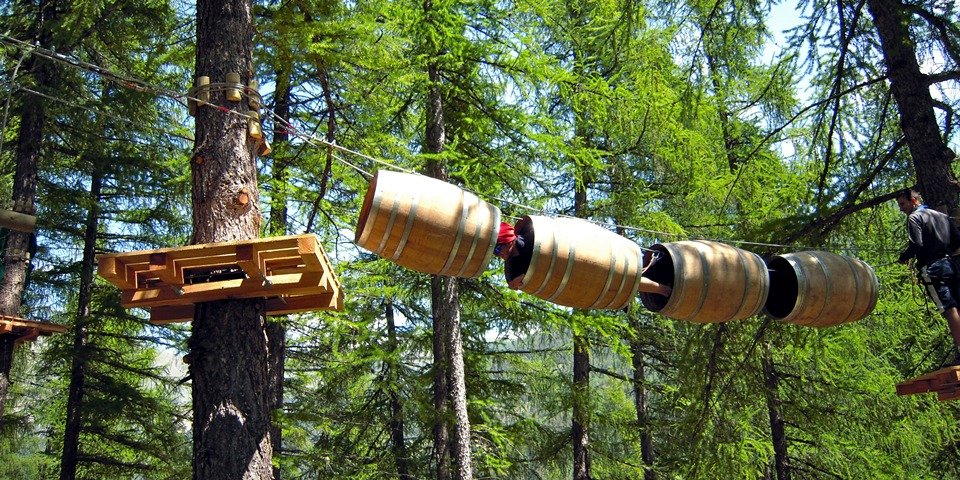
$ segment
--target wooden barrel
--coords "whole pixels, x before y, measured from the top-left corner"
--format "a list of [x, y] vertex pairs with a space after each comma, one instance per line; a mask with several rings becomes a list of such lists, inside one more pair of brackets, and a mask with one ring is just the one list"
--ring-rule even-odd
[[516, 231], [521, 232], [532, 230], [534, 246], [531, 260], [519, 289], [544, 300], [565, 306], [584, 309], [620, 309], [629, 304], [639, 288], [642, 257], [642, 251], [636, 243], [585, 220], [574, 218], [559, 218], [539, 216], [525, 216], [515, 226]]
[[859, 320], [869, 314], [876, 305], [879, 287], [877, 278], [872, 268], [860, 260], [824, 251], [806, 251], [772, 257], [768, 263], [771, 280], [769, 297], [763, 311], [771, 318], [784, 322], [807, 326], [826, 327]]
[[673, 287], [670, 297], [641, 292], [640, 297], [645, 308], [671, 318], [699, 323], [714, 323], [748, 318], [760, 312], [767, 298], [769, 287], [769, 279], [766, 266], [757, 254], [717, 242], [697, 240], [656, 244], [649, 248], [660, 256], [642, 276]]
[[498, 208], [480, 199], [475, 195], [449, 183], [421, 175], [381, 170], [373, 178], [366, 193], [355, 233], [355, 242], [368, 250], [401, 266], [424, 273], [462, 277], [476, 277], [485, 271], [492, 257], [500, 222], [500, 212]]

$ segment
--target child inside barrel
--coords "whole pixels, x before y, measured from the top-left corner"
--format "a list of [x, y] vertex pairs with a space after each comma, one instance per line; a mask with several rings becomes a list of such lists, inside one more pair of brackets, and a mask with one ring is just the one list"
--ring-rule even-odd
[[[504, 271], [508, 286], [512, 289], [519, 289], [523, 281], [524, 276], [530, 264], [533, 255], [534, 233], [532, 222], [525, 223], [518, 232], [510, 223], [501, 222], [499, 229], [497, 241], [493, 253], [504, 260]], [[669, 296], [672, 290], [669, 286], [657, 282], [649, 278], [641, 277], [638, 291]]]

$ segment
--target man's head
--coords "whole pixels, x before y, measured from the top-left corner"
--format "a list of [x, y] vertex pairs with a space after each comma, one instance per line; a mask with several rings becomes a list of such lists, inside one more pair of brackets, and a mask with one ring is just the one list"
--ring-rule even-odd
[[501, 221], [496, 245], [494, 249], [494, 254], [504, 259], [504, 260], [508, 259], [513, 248], [516, 238], [514, 227], [507, 223]]
[[920, 196], [918, 192], [912, 189], [904, 189], [896, 198], [900, 211], [908, 215], [912, 213], [916, 208], [920, 206], [921, 202]]

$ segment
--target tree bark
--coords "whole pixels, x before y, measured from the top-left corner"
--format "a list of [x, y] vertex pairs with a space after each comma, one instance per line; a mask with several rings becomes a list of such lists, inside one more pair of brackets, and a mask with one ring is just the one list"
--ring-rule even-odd
[[[36, 214], [37, 166], [41, 153], [41, 144], [46, 116], [44, 99], [25, 93], [22, 101], [18, 139], [15, 154], [16, 164], [12, 192], [12, 211], [32, 216]], [[3, 274], [0, 280], [0, 315], [19, 316], [22, 296], [26, 286], [31, 256], [31, 246], [36, 241], [33, 233], [12, 230], [7, 233], [6, 249], [3, 253]], [[10, 384], [10, 372], [15, 341], [14, 335], [0, 335], [0, 416], [3, 415]], [[56, 1], [40, 1], [34, 26], [37, 43], [42, 47], [50, 47], [52, 43], [51, 37], [52, 25], [56, 20]], [[38, 89], [42, 91], [50, 87], [54, 81], [53, 68], [49, 61], [32, 55], [26, 61], [25, 68], [33, 77]]]
[[762, 358], [766, 399], [768, 409], [772, 439], [775, 456], [775, 466], [778, 480], [790, 480], [790, 470], [787, 449], [787, 438], [785, 432], [785, 423], [781, 413], [781, 400], [779, 394], [779, 376], [775, 369], [772, 356], [768, 348]]
[[15, 343], [16, 337], [11, 334], [0, 335], [0, 417], [1, 419], [4, 411], [4, 406], [9, 389], [11, 384], [9, 375], [12, 368], [13, 354], [15, 347]]
[[[572, 424], [573, 459], [573, 480], [589, 480], [591, 476], [589, 449], [589, 421], [591, 412], [590, 405], [590, 362], [589, 345], [587, 339], [581, 335], [574, 334], [573, 341], [573, 401]], [[582, 218], [588, 218], [587, 208], [588, 204], [587, 187], [589, 182], [586, 172], [579, 168], [580, 180], [574, 178], [574, 206], [575, 216]], [[578, 118], [576, 129], [576, 136], [587, 141], [588, 139], [581, 126], [583, 122]]]
[[82, 414], [88, 356], [88, 325], [91, 319], [90, 310], [96, 261], [95, 257], [100, 210], [99, 208], [103, 176], [100, 159], [95, 159], [89, 196], [90, 206], [86, 222], [78, 299], [78, 307], [73, 334], [70, 383], [68, 389], [65, 429], [60, 471], [60, 480], [75, 480], [78, 461]]
[[[636, 414], [640, 435], [641, 457], [646, 468], [644, 475], [644, 480], [657, 480], [657, 474], [653, 468], [655, 463], [655, 454], [653, 446], [645, 373], [646, 363], [643, 352], [643, 345], [639, 338], [633, 337], [630, 342], [630, 348], [632, 356], [634, 397]], [[636, 327], [635, 319], [632, 323]]]
[[[190, 346], [193, 401], [193, 478], [206, 480], [229, 479], [269, 479], [273, 477], [270, 409], [272, 398], [263, 302], [262, 298], [198, 303], [195, 312]], [[247, 136], [247, 101], [231, 102], [220, 92], [211, 92], [211, 104], [230, 109], [232, 114], [208, 107], [198, 109], [196, 117], [196, 141], [192, 165], [193, 243], [218, 242], [258, 238], [261, 219], [258, 206], [257, 171], [254, 159], [255, 141]], [[210, 76], [211, 83], [224, 82], [229, 71], [239, 73], [241, 83], [246, 85], [252, 76], [252, 0], [198, 0], [197, 5], [197, 42], [196, 75]]]
[[590, 394], [589, 381], [589, 368], [590, 356], [586, 339], [579, 335], [574, 335], [573, 374], [573, 404], [572, 427], [573, 453], [573, 480], [587, 480], [591, 479], [589, 448], [589, 398]]
[[[454, 479], [469, 480], [472, 476], [469, 417], [467, 411], [464, 362], [460, 328], [459, 288], [456, 277], [433, 276], [431, 281], [434, 330], [434, 399], [437, 417], [434, 427], [434, 458], [436, 467], [435, 478], [443, 480], [451, 477], [447, 458], [452, 457]], [[441, 154], [445, 147], [444, 103], [439, 87], [441, 80], [439, 67], [434, 61], [427, 66], [429, 82], [426, 110], [425, 153]], [[427, 171], [430, 176], [445, 181], [449, 180], [444, 163], [432, 159], [427, 165]], [[447, 404], [452, 407], [454, 432], [451, 438], [447, 430], [448, 419]], [[433, 11], [433, 0], [424, 0], [423, 9], [425, 16], [430, 17]], [[441, 52], [433, 52], [438, 57]]]
[[433, 447], [434, 479], [439, 480], [449, 480], [451, 475], [450, 468], [450, 447], [448, 426], [449, 406], [449, 377], [446, 372], [449, 367], [447, 351], [445, 340], [448, 336], [446, 332], [448, 328], [448, 321], [438, 312], [444, 289], [443, 284], [451, 281], [450, 277], [433, 276], [431, 280], [433, 319], [433, 383], [434, 421], [432, 432], [434, 443]]
[[900, 125], [913, 160], [920, 192], [927, 203], [934, 207], [945, 206], [947, 211], [952, 212], [957, 208], [959, 187], [950, 167], [956, 155], [944, 142], [935, 114], [926, 76], [921, 72], [917, 57], [915, 44], [910, 37], [909, 26], [909, 14], [907, 8], [900, 0], [868, 0], [868, 8], [872, 16], [879, 36], [890, 84], [890, 89], [900, 111]]
[[398, 354], [399, 346], [397, 338], [393, 303], [387, 302], [385, 306], [385, 314], [387, 325], [388, 338], [386, 351], [388, 356], [387, 369], [388, 394], [391, 414], [390, 426], [391, 438], [391, 452], [393, 453], [398, 480], [414, 480], [409, 471], [409, 455], [405, 443], [403, 415], [403, 407], [398, 390], [400, 381], [399, 376]]
[[[285, 317], [267, 322], [266, 328], [268, 355], [268, 367], [271, 396], [271, 411], [282, 412], [283, 406], [286, 338]], [[279, 236], [286, 235], [288, 218], [287, 201], [287, 159], [275, 157], [273, 161], [273, 186], [269, 222], [270, 234]], [[288, 64], [275, 70], [276, 80], [274, 99], [274, 113], [282, 120], [288, 122], [290, 113], [290, 78], [292, 69]], [[272, 415], [270, 434], [274, 459], [278, 459], [282, 451], [282, 427], [276, 420], [276, 416]], [[275, 120], [273, 133], [274, 147], [277, 151], [286, 151], [278, 148], [289, 140], [288, 131], [283, 123]], [[281, 476], [280, 466], [274, 462], [273, 473], [275, 480], [279, 480]]]

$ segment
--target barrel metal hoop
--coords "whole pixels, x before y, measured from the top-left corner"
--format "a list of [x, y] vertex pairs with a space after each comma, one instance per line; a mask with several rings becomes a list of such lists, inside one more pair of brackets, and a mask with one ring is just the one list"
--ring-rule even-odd
[[[627, 279], [630, 275], [630, 251], [624, 253], [624, 272], [619, 286], [616, 293], [609, 303], [607, 304], [605, 308], [620, 308], [629, 303], [636, 293], [636, 289], [639, 285], [640, 274], [642, 269], [638, 263], [638, 267], [634, 282], [634, 290], [626, 295], [624, 301], [620, 303], [614, 303], [623, 294]], [[638, 256], [638, 261], [642, 264], [642, 257]], [[641, 250], [637, 249], [638, 253]]]
[[798, 261], [792, 257], [781, 257], [786, 259], [791, 268], [794, 270], [798, 287], [797, 290], [797, 297], [792, 311], [779, 320], [789, 323], [791, 323], [793, 317], [798, 316], [797, 307], [803, 304], [807, 295], [806, 287], [808, 286], [807, 277]]
[[844, 323], [851, 320], [855, 312], [855, 309], [857, 305], [856, 299], [862, 292], [862, 288], [861, 280], [856, 267], [852, 259], [842, 255], [840, 255], [850, 270], [854, 281], [855, 292], [856, 296], [850, 303], [850, 309], [845, 316], [840, 320], [838, 316], [837, 324]]
[[461, 208], [461, 213], [460, 220], [456, 236], [450, 253], [439, 274], [442, 275], [447, 275], [451, 266], [457, 255], [463, 236], [469, 211], [469, 207], [466, 200], [467, 196], [466, 192], [461, 190], [460, 200]]
[[410, 204], [411, 205], [403, 233], [397, 248], [391, 259], [396, 260], [401, 255], [409, 237], [413, 224], [415, 220], [421, 193], [420, 190], [416, 190], [415, 194]]
[[[696, 248], [695, 249], [699, 257], [702, 268], [702, 276], [703, 280], [702, 284], [702, 288], [699, 299], [697, 303], [697, 307], [694, 314], [702, 311], [709, 290], [710, 274], [710, 267], [703, 250]], [[708, 243], [703, 241], [695, 241], [695, 243], [708, 247], [712, 246]]]
[[761, 294], [758, 300], [758, 305], [752, 314], [758, 314], [762, 312], [769, 298], [770, 284], [771, 280], [767, 268], [766, 264], [761, 256], [753, 252], [748, 252], [754, 260], [758, 268], [758, 270], [761, 275]]
[[[745, 304], [748, 295], [750, 282], [749, 264], [744, 255], [745, 251], [737, 248], [735, 250], [742, 266], [743, 281], [743, 290], [739, 304], [740, 306], [735, 315], [738, 317], [744, 312]], [[757, 306], [755, 305], [751, 309], [748, 317], [756, 313]]]
[[486, 268], [492, 258], [498, 234], [498, 228], [501, 221], [501, 213], [499, 209], [491, 205], [489, 208], [494, 212], [492, 226], [489, 230], [491, 234], [488, 244], [487, 249], [482, 262], [478, 265], [477, 270], [471, 274], [471, 278], [481, 275]]
[[[643, 266], [643, 251], [639, 248], [636, 249], [637, 255], [637, 271], [635, 277], [634, 283], [632, 289], [627, 297], [626, 303], [629, 303], [630, 299], [634, 298], [637, 294], [642, 280]], [[625, 274], [624, 279], [624, 283], [627, 277]]]
[[[660, 244], [664, 250], [664, 254], [669, 255], [671, 260], [674, 265], [674, 284], [672, 287], [673, 292], [685, 292], [685, 283], [684, 275], [677, 275], [677, 272], [683, 273], [686, 267], [684, 257], [681, 250], [683, 247], [678, 244], [673, 246], [669, 244]], [[681, 295], [677, 294], [673, 294], [668, 297], [667, 302], [660, 311], [664, 316], [671, 316], [680, 303], [679, 298]], [[670, 249], [675, 247], [678, 253], [676, 256]]]
[[869, 272], [871, 280], [871, 300], [866, 311], [867, 313], [872, 312], [876, 305], [879, 295], [879, 284], [878, 279], [874, 270], [870, 266], [863, 262], [860, 263], [864, 263], [865, 269]]
[[[592, 309], [598, 308], [599, 305], [604, 299], [612, 282], [614, 274], [616, 270], [617, 260], [616, 252], [612, 240], [609, 244], [609, 252], [608, 275], [603, 288], [599, 293], [595, 302], [587, 308]], [[609, 299], [603, 307], [609, 306], [617, 296], [615, 295]]]
[[572, 272], [576, 257], [576, 249], [574, 243], [569, 243], [568, 250], [569, 255], [568, 257], [567, 266], [560, 284], [555, 292], [551, 297], [546, 300], [553, 301], [563, 293], [567, 285]]
[[[461, 267], [454, 276], [461, 277], [465, 272], [468, 267], [473, 260], [482, 231], [483, 233], [484, 219], [478, 213], [473, 233], [471, 245], [466, 257], [463, 262]], [[478, 197], [474, 197], [477, 201], [476, 205], [478, 208], [483, 206], [483, 202]]]
[[[545, 276], [541, 283], [533, 293], [532, 291], [532, 295], [537, 296], [545, 289], [554, 272], [559, 246], [556, 229], [551, 232], [553, 241], [552, 251], [550, 257], [550, 262]], [[528, 269], [528, 273], [532, 271], [540, 255], [540, 244], [535, 240], [534, 256]]]
[[[381, 256], [386, 247], [386, 244], [391, 235], [392, 230], [397, 216], [400, 202], [395, 196], [393, 199], [393, 203], [386, 227], [383, 234], [383, 237], [375, 253]], [[379, 210], [379, 200], [377, 203], [377, 207]]]
[[825, 281], [823, 282], [825, 287], [824, 296], [825, 301], [822, 304], [819, 312], [808, 325], [812, 325], [816, 323], [816, 320], [821, 318], [826, 307], [830, 303], [833, 298], [832, 286], [829, 280], [830, 277], [824, 266], [824, 262], [820, 258], [817, 252], [813, 252], [821, 272], [823, 272]]

